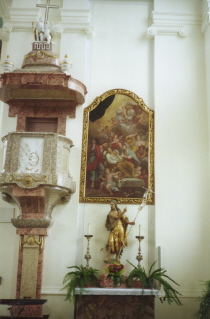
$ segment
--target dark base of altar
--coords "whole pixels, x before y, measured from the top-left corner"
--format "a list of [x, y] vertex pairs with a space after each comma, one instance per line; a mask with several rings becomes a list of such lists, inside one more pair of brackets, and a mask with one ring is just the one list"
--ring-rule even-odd
[[[74, 315], [74, 319], [111, 319], [115, 318], [122, 319], [154, 319], [155, 317], [154, 302], [155, 294], [147, 295], [141, 292], [139, 295], [125, 294], [127, 293], [119, 294], [109, 294], [107, 290], [107, 293], [96, 295], [98, 294], [90, 294], [76, 295], [76, 301]], [[116, 293], [121, 289], [115, 289]]]
[[49, 317], [49, 315], [45, 315], [43, 316], [37, 316], [33, 317], [29, 316], [31, 317], [19, 316], [0, 316], [0, 319], [14, 318], [17, 319], [48, 319]]
[[15, 318], [20, 319], [20, 318], [24, 319], [28, 318], [33, 319], [48, 319], [50, 315], [43, 315], [42, 312], [42, 305], [48, 300], [44, 299], [33, 299], [28, 298], [24, 299], [0, 299], [0, 305], [7, 305], [9, 306], [8, 310], [10, 311], [10, 316], [1, 316], [0, 314], [0, 319], [13, 318]]

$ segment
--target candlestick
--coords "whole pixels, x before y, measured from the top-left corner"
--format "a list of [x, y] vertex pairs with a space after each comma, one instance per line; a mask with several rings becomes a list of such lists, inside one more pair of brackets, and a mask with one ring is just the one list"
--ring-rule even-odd
[[84, 256], [87, 261], [86, 266], [87, 269], [89, 269], [89, 260], [91, 259], [90, 250], [89, 242], [90, 240], [93, 236], [94, 235], [91, 235], [87, 234], [89, 235], [84, 235], [84, 237], [86, 237], [88, 242], [87, 245], [87, 251], [85, 255], [86, 256]]
[[136, 236], [136, 238], [137, 238], [139, 242], [138, 255], [137, 254], [136, 258], [138, 261], [138, 268], [140, 268], [140, 262], [143, 258], [143, 256], [141, 254], [141, 242], [144, 238], [144, 236]]
[[161, 248], [162, 247], [158, 246], [158, 268], [161, 268]]

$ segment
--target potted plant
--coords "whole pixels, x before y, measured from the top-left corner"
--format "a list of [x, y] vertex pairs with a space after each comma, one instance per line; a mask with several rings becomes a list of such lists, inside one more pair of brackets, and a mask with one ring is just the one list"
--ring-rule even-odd
[[97, 274], [98, 270], [90, 267], [91, 268], [86, 268], [82, 265], [78, 266], [74, 266], [68, 267], [66, 268], [72, 269], [72, 268], [76, 269], [75, 271], [71, 271], [67, 273], [64, 277], [63, 281], [64, 287], [61, 289], [67, 289], [67, 293], [66, 298], [65, 300], [69, 300], [71, 302], [73, 297], [73, 300], [75, 300], [75, 290], [78, 286], [80, 289], [80, 295], [82, 294], [87, 286], [98, 286], [98, 279]]
[[201, 297], [200, 298], [200, 304], [199, 309], [195, 314], [194, 318], [199, 319], [206, 319], [210, 318], [210, 280], [204, 283], [205, 289], [204, 289]]
[[150, 268], [148, 274], [146, 272], [144, 268], [142, 267], [137, 267], [135, 266], [127, 260], [134, 268], [127, 277], [126, 282], [128, 286], [129, 287], [133, 287], [133, 281], [140, 281], [142, 284], [142, 288], [148, 288], [153, 289], [151, 288], [157, 287], [157, 283], [158, 283], [163, 286], [162, 287], [166, 295], [162, 298], [160, 298], [162, 302], [163, 301], [165, 300], [170, 304], [174, 301], [177, 305], [181, 305], [182, 304], [178, 296], [181, 295], [178, 291], [173, 288], [167, 280], [167, 279], [178, 285], [176, 282], [167, 275], [166, 274], [166, 270], [163, 268], [159, 268], [153, 271], [152, 270], [156, 262], [153, 263]]

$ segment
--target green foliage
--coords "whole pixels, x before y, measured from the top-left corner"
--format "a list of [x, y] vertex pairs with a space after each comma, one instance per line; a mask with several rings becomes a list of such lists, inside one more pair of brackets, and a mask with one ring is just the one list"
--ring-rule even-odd
[[173, 288], [167, 280], [167, 279], [178, 285], [176, 282], [167, 275], [166, 274], [166, 270], [162, 268], [159, 268], [153, 271], [152, 270], [156, 262], [154, 262], [151, 266], [149, 270], [148, 275], [143, 267], [137, 267], [135, 266], [127, 260], [129, 264], [131, 264], [134, 268], [130, 273], [126, 280], [128, 286], [132, 288], [132, 282], [137, 280], [141, 281], [143, 289], [144, 288], [153, 288], [155, 283], [157, 286], [157, 283], [161, 284], [163, 289], [165, 293], [165, 297], [161, 298], [161, 301], [167, 300], [170, 305], [173, 301], [178, 305], [182, 304], [178, 296], [181, 295], [178, 291]]
[[195, 315], [194, 317], [197, 319], [209, 319], [210, 317], [210, 280], [204, 283], [205, 288], [204, 289], [201, 297], [200, 298], [200, 306], [198, 311]]
[[69, 268], [74, 268], [77, 270], [69, 272], [64, 276], [63, 282], [64, 286], [61, 290], [67, 289], [67, 295], [65, 300], [69, 300], [70, 302], [75, 299], [75, 288], [80, 287], [80, 295], [84, 292], [84, 288], [89, 284], [93, 286], [98, 286], [98, 281], [97, 272], [99, 271], [91, 267], [87, 269], [81, 265], [80, 266], [76, 266], [66, 267]]

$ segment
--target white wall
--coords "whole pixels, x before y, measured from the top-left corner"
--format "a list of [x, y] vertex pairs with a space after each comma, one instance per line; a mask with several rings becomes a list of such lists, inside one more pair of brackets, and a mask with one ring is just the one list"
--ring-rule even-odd
[[[197, 0], [159, 0], [151, 1], [134, 1], [72, 0], [71, 4], [76, 8], [90, 10], [87, 19], [94, 29], [91, 39], [85, 33], [64, 21], [68, 32], [64, 30], [60, 38], [54, 39], [57, 45], [56, 50], [62, 58], [67, 53], [73, 65], [72, 76], [87, 85], [88, 93], [84, 106], [78, 106], [75, 119], [67, 119], [67, 136], [73, 140], [74, 146], [71, 150], [69, 169], [78, 188], [68, 204], [56, 207], [53, 212], [54, 223], [45, 242], [45, 254], [43, 278], [43, 298], [49, 299], [44, 308], [46, 313], [51, 313], [51, 319], [64, 318], [73, 318], [73, 307], [64, 301], [64, 292], [60, 291], [63, 277], [68, 270], [68, 266], [87, 262], [84, 258], [88, 241], [84, 238], [89, 222], [94, 236], [90, 241], [91, 256], [90, 265], [102, 273], [104, 253], [102, 249], [106, 243], [108, 234], [104, 226], [109, 204], [86, 204], [78, 202], [79, 193], [80, 163], [83, 120], [83, 109], [87, 106], [98, 96], [110, 89], [119, 88], [127, 89], [137, 94], [151, 108], [155, 110], [155, 182], [156, 200], [154, 206], [145, 207], [138, 217], [136, 226], [132, 230], [129, 237], [129, 247], [125, 249], [122, 259], [128, 272], [127, 259], [136, 264], [138, 245], [135, 237], [138, 233], [138, 224], [142, 224], [142, 234], [146, 237], [142, 243], [143, 264], [146, 268], [154, 261], [157, 246], [161, 246], [162, 266], [167, 269], [168, 275], [181, 284], [179, 290], [183, 295], [184, 307], [161, 305], [157, 300], [156, 309], [156, 319], [192, 318], [192, 313], [196, 308], [195, 299], [201, 292], [200, 280], [208, 280], [209, 250], [209, 215], [208, 211], [209, 201], [209, 145], [205, 63], [205, 52], [207, 58], [209, 50], [207, 45], [208, 33], [204, 37], [201, 32], [201, 2]], [[8, 255], [8, 262], [0, 263], [3, 281], [0, 287], [1, 298], [15, 297], [15, 286], [14, 273], [17, 263], [18, 238], [12, 225], [0, 222], [0, 235], [5, 242], [10, 241], [10, 245], [1, 247], [1, 256]], [[3, 55], [10, 54], [16, 67], [20, 67], [24, 56], [30, 49], [30, 44], [33, 40], [33, 34], [28, 31], [26, 35], [17, 29], [10, 34], [10, 41], [3, 43]], [[7, 117], [7, 106], [1, 107], [2, 120], [1, 137], [9, 130], [15, 130], [16, 119]], [[128, 205], [128, 216], [131, 220], [138, 210], [138, 205]], [[146, 39], [146, 31], [151, 25], [157, 32], [154, 39]], [[187, 32], [185, 37], [179, 37], [178, 30], [184, 27]], [[71, 11], [70, 1], [65, 0], [62, 7]], [[9, 205], [1, 201], [0, 212]], [[14, 55], [11, 54], [14, 43], [18, 44]], [[54, 11], [53, 16], [59, 23], [59, 17]], [[55, 0], [53, 4], [62, 4]]]

